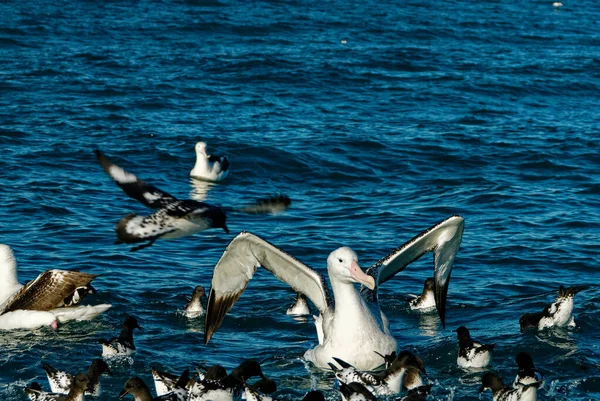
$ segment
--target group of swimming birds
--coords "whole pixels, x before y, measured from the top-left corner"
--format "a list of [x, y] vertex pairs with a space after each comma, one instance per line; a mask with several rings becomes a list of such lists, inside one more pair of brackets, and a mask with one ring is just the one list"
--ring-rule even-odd
[[[311, 315], [306, 298], [317, 308], [318, 313], [313, 316], [319, 343], [305, 352], [304, 359], [320, 369], [330, 369], [335, 373], [343, 400], [368, 400], [399, 395], [405, 389], [403, 400], [426, 400], [431, 388], [422, 360], [407, 350], [398, 353], [398, 345], [389, 328], [389, 322], [379, 305], [378, 288], [427, 252], [433, 252], [434, 275], [425, 281], [423, 292], [410, 301], [410, 308], [424, 312], [437, 311], [444, 326], [446, 299], [453, 263], [462, 239], [464, 220], [459, 216], [451, 216], [409, 240], [365, 270], [360, 267], [357, 254], [347, 246], [333, 250], [326, 261], [330, 287], [322, 275], [283, 250], [254, 234], [243, 231], [229, 243], [215, 267], [205, 309], [201, 301], [206, 291], [198, 285], [184, 311], [189, 318], [205, 315], [205, 344], [214, 335], [229, 310], [239, 298], [260, 265], [297, 292], [297, 302], [286, 312], [291, 315]], [[150, 246], [157, 240], [183, 237], [211, 228], [220, 228], [229, 233], [226, 221], [228, 214], [281, 212], [292, 203], [286, 195], [273, 196], [239, 208], [226, 208], [195, 200], [180, 200], [128, 172], [97, 150], [95, 155], [103, 169], [127, 195], [156, 211], [146, 217], [130, 213], [116, 224], [117, 243], [137, 244], [132, 252]], [[109, 309], [111, 305], [82, 305], [81, 301], [96, 290], [90, 285], [96, 275], [70, 270], [48, 270], [24, 285], [18, 282], [16, 260], [9, 245], [0, 245], [0, 329], [29, 329], [45, 326], [55, 327], [70, 320], [89, 320]], [[222, 366], [201, 367], [192, 377], [186, 370], [180, 376], [153, 370], [157, 396], [153, 398], [146, 384], [138, 377], [127, 379], [120, 397], [130, 394], [137, 401], [159, 400], [218, 401], [241, 397], [247, 400], [273, 400], [268, 394], [275, 392], [276, 384], [265, 377], [257, 361], [247, 360], [228, 375]], [[44, 364], [52, 392], [44, 392], [37, 382], [28, 386], [25, 393], [33, 400], [82, 401], [85, 393], [96, 397], [100, 391], [100, 375], [111, 372], [103, 358], [93, 361], [87, 373], [71, 374]], [[483, 374], [481, 390], [491, 390], [494, 401], [528, 401], [537, 399], [537, 389], [543, 385], [543, 376], [535, 367], [530, 355], [521, 351], [515, 358], [519, 369], [512, 386], [506, 386], [500, 377], [491, 372]], [[540, 330], [574, 325], [572, 315], [574, 295], [583, 288], [561, 286], [555, 301], [540, 312], [524, 314], [519, 321], [522, 332], [529, 328]], [[458, 348], [457, 365], [466, 369], [488, 367], [494, 346], [472, 340], [467, 327], [457, 328]], [[196, 144], [196, 164], [191, 172], [191, 177], [209, 181], [220, 181], [229, 174], [229, 160], [223, 156], [208, 155], [204, 141]], [[133, 330], [141, 328], [134, 316], [128, 316], [118, 337], [101, 341], [103, 357], [108, 359], [134, 353]], [[306, 401], [324, 399], [321, 392], [309, 392]], [[253, 377], [261, 378], [253, 384], [247, 380]]]

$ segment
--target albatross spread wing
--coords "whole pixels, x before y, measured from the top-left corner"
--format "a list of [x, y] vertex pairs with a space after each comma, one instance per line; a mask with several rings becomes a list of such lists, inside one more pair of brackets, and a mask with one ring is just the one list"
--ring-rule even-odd
[[295, 291], [303, 294], [309, 298], [322, 314], [327, 313], [331, 305], [331, 299], [323, 278], [320, 274], [287, 253], [257, 236], [248, 232], [242, 232], [232, 240], [217, 263], [214, 270], [211, 288], [206, 309], [205, 328], [205, 344], [209, 341], [211, 337], [221, 324], [226, 314], [240, 296], [253, 276], [257, 267], [261, 266], [273, 273], [278, 279], [290, 285]]
[[427, 253], [433, 251], [434, 259], [434, 278], [435, 282], [434, 289], [436, 306], [443, 326], [445, 322], [445, 307], [449, 281], [455, 256], [461, 243], [464, 226], [464, 219], [460, 216], [453, 216], [431, 227], [391, 252], [368, 269], [366, 273], [376, 278], [377, 286], [373, 291], [363, 286], [362, 293], [368, 299], [377, 300], [377, 289], [379, 285], [387, 281], [411, 263]]

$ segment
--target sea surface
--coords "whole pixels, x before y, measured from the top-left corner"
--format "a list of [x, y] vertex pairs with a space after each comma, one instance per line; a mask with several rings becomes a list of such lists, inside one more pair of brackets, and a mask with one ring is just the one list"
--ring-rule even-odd
[[[75, 372], [83, 371], [102, 353], [98, 340], [117, 336], [128, 313], [137, 317], [144, 330], [134, 334], [138, 350], [129, 361], [111, 362], [113, 377], [103, 377], [103, 400], [115, 400], [127, 378], [138, 374], [151, 386], [151, 366], [177, 373], [198, 363], [224, 365], [229, 371], [245, 359], [255, 358], [278, 384], [277, 399], [298, 401], [310, 388], [325, 390], [328, 400], [340, 399], [332, 374], [307, 366], [300, 357], [318, 342], [312, 321], [296, 321], [284, 313], [292, 301], [292, 289], [261, 268], [207, 346], [203, 342], [204, 318], [188, 319], [179, 313], [196, 284], [209, 288], [214, 267], [227, 245], [242, 229], [259, 235], [326, 275], [326, 256], [340, 245], [353, 247], [365, 268], [426, 228], [456, 213], [465, 218], [465, 231], [450, 282], [445, 328], [435, 314], [418, 314], [407, 308], [407, 293], [418, 293], [433, 271], [430, 253], [381, 287], [381, 303], [401, 348], [421, 356], [433, 385], [431, 400], [491, 400], [491, 394], [478, 395], [482, 371], [464, 371], [456, 366], [456, 328], [465, 324], [476, 339], [497, 344], [490, 368], [510, 383], [518, 369], [513, 359], [519, 351], [529, 352], [546, 378], [539, 400], [600, 400], [600, 156], [600, 3], [596, 0], [565, 1], [561, 8], [548, 1], [311, 1], [149, 0], [73, 1], [1, 1], [0, 7], [0, 241], [13, 247], [23, 283], [48, 268], [75, 269], [102, 275], [94, 281], [98, 294], [89, 296], [84, 303], [111, 303], [112, 308], [94, 320], [29, 331], [0, 332], [0, 400], [26, 400], [22, 387], [35, 380], [48, 388], [40, 362]], [[270, 194], [286, 193], [293, 200], [289, 211], [276, 215], [230, 215], [229, 235], [216, 228], [185, 238], [158, 241], [151, 247], [132, 253], [127, 245], [115, 245], [114, 225], [127, 213], [149, 214], [149, 210], [123, 193], [97, 164], [93, 149], [101, 149], [118, 164], [176, 197], [200, 199], [224, 206], [241, 206]], [[522, 313], [539, 311], [553, 300], [560, 285], [589, 286], [575, 297], [575, 329], [520, 333], [518, 319]], [[232, 171], [226, 180], [213, 186], [190, 179], [196, 141], [206, 141], [210, 152], [229, 156]]]

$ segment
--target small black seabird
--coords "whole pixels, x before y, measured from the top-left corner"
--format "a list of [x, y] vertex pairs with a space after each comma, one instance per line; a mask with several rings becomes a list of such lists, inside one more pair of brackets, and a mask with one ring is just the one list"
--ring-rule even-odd
[[[421, 359], [417, 357], [409, 351], [402, 351], [398, 356], [384, 371], [377, 373], [373, 373], [360, 371], [344, 361], [338, 358], [333, 358], [342, 368], [340, 371], [335, 365], [330, 363], [330, 366], [335, 373], [337, 379], [342, 383], [349, 384], [353, 382], [357, 382], [363, 385], [371, 392], [376, 395], [394, 395], [400, 393], [405, 375], [408, 370], [413, 368], [420, 372], [426, 373]], [[418, 382], [413, 385], [417, 386]]]
[[90, 382], [88, 376], [84, 373], [79, 373], [73, 379], [69, 390], [67, 394], [43, 392], [39, 383], [34, 382], [30, 386], [25, 388], [25, 392], [32, 401], [84, 401], [84, 392], [92, 390], [89, 386]]
[[[224, 208], [193, 200], [181, 200], [138, 178], [115, 164], [98, 149], [95, 153], [100, 164], [106, 172], [128, 196], [157, 211], [149, 216], [141, 216], [131, 213], [120, 220], [116, 227], [117, 244], [124, 243], [132, 244], [146, 242], [131, 249], [131, 252], [150, 246], [158, 239], [165, 239], [178, 238], [200, 232], [210, 228], [222, 228], [227, 234], [229, 231], [226, 224], [227, 215]], [[267, 210], [260, 209], [259, 213], [269, 213], [286, 203], [285, 208], [292, 202], [288, 197], [283, 195], [276, 198], [272, 197], [258, 201], [254, 207], [263, 207], [267, 204]], [[243, 209], [231, 209], [231, 211], [243, 212]]]
[[513, 387], [517, 387], [532, 384], [539, 384], [539, 388], [543, 388], [543, 382], [544, 378], [542, 373], [534, 367], [534, 363], [531, 357], [528, 353], [524, 352], [519, 352], [516, 357], [515, 360], [519, 368], [519, 369], [514, 382], [513, 383]]
[[195, 287], [195, 288], [190, 299], [188, 299], [188, 303], [185, 305], [184, 310], [185, 315], [190, 318], [194, 318], [203, 315], [205, 312], [201, 302], [201, 298], [205, 295], [205, 290], [203, 286], [199, 285]]
[[120, 355], [127, 355], [133, 353], [136, 349], [133, 340], [133, 330], [136, 328], [142, 330], [134, 316], [127, 316], [123, 325], [123, 327], [119, 337], [114, 337], [109, 340], [99, 340], [100, 344], [102, 344], [102, 357]]
[[119, 396], [120, 400], [128, 394], [132, 395], [135, 401], [187, 401], [188, 397], [188, 391], [185, 387], [189, 380], [189, 373], [186, 369], [179, 378], [174, 390], [168, 393], [153, 398], [148, 387], [142, 379], [138, 377], [133, 377], [127, 380], [122, 391], [120, 392]]
[[229, 161], [226, 156], [214, 155], [208, 155], [206, 151], [207, 144], [204, 142], [199, 142], [195, 144], [196, 162], [194, 168], [190, 171], [190, 177], [214, 182], [224, 180], [229, 173]]
[[456, 330], [459, 344], [459, 348], [457, 360], [458, 366], [464, 368], [481, 368], [485, 367], [490, 363], [491, 353], [495, 346], [495, 344], [485, 344], [474, 341], [471, 337], [468, 328], [461, 326]]
[[187, 383], [180, 383], [181, 376], [178, 376], [169, 372], [161, 371], [155, 368], [152, 368], [151, 371], [157, 395], [160, 396], [174, 391], [182, 386], [189, 390], [193, 384], [197, 381], [196, 377], [189, 377]]
[[535, 328], [541, 330], [552, 327], [561, 327], [570, 326], [574, 328], [575, 324], [572, 313], [574, 302], [574, 295], [586, 288], [573, 286], [565, 289], [564, 286], [560, 286], [557, 297], [553, 303], [543, 309], [542, 312], [534, 313], [529, 313], [522, 315], [519, 321], [521, 333], [530, 328]]
[[[46, 363], [42, 363], [42, 367], [46, 373], [50, 387], [52, 392], [65, 394], [68, 393], [71, 387], [74, 375], [67, 372], [59, 370]], [[101, 391], [100, 377], [104, 372], [112, 376], [112, 372], [104, 360], [100, 359], [95, 359], [91, 364], [88, 370], [87, 375], [90, 381], [89, 390], [85, 392], [86, 395], [90, 395], [95, 397], [99, 396]]]
[[310, 310], [307, 302], [303, 294], [298, 292], [294, 304], [287, 309], [286, 314], [292, 316], [299, 316], [310, 315]]
[[535, 391], [537, 384], [531, 384], [515, 388], [505, 386], [501, 378], [492, 372], [487, 372], [482, 377], [482, 385], [479, 391], [480, 393], [486, 390], [492, 390], [493, 401], [535, 401], [537, 396]]
[[340, 382], [340, 386], [339, 390], [342, 395], [342, 401], [377, 401], [376, 397], [367, 387], [362, 384], [358, 382], [352, 382], [348, 384]]
[[258, 390], [264, 393], [268, 393], [276, 391], [276, 384], [271, 380], [267, 379], [263, 373], [259, 363], [253, 359], [244, 361], [228, 375], [223, 367], [219, 365], [212, 366], [206, 370], [206, 374], [195, 383], [193, 385], [190, 390], [189, 401], [222, 400], [233, 400], [234, 396], [238, 396], [247, 384], [249, 379], [253, 377], [260, 377], [260, 380], [251, 385], [254, 390]]
[[435, 309], [434, 280], [433, 278], [427, 278], [425, 281], [423, 290], [420, 296], [413, 296], [414, 298], [409, 301], [409, 305], [412, 311], [413, 310], [430, 311]]

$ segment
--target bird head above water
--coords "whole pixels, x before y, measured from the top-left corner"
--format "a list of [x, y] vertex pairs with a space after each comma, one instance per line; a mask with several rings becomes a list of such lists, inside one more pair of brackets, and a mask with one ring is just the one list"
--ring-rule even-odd
[[373, 277], [363, 272], [358, 264], [358, 258], [355, 252], [350, 247], [341, 247], [332, 252], [327, 259], [328, 270], [330, 277], [335, 278], [344, 283], [358, 283], [364, 285], [372, 290], [375, 288], [375, 281]]

